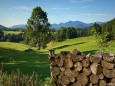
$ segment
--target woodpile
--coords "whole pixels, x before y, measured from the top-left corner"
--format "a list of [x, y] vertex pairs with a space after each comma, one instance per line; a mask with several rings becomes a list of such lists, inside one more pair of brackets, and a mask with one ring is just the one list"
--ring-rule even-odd
[[114, 54], [104, 53], [97, 53], [94, 55], [89, 55], [91, 54], [86, 55], [82, 53], [76, 49], [71, 52], [73, 53], [71, 53], [67, 51], [63, 51], [59, 54], [55, 54], [54, 50], [50, 50], [49, 53], [49, 59], [51, 74], [52, 82], [55, 83], [56, 86], [115, 86], [115, 56]]

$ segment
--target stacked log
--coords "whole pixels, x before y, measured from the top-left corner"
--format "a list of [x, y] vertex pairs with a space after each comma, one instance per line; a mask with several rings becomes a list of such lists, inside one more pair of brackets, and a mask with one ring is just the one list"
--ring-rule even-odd
[[52, 82], [57, 86], [115, 86], [115, 56], [114, 54], [104, 53], [98, 53], [94, 55], [89, 55], [91, 54], [86, 55], [82, 53], [76, 49], [71, 53], [67, 51], [63, 51], [59, 54], [55, 54], [54, 50], [50, 50], [49, 53], [49, 59], [51, 74]]

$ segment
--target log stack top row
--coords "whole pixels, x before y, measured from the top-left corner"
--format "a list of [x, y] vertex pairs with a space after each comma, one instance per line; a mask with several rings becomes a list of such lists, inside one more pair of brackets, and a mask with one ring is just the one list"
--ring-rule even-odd
[[60, 52], [60, 54], [55, 54], [55, 52], [54, 50], [50, 50], [49, 53], [49, 60], [51, 73], [52, 83], [53, 84], [57, 86], [115, 86], [115, 55], [113, 54], [105, 53], [101, 53], [99, 52], [94, 55], [89, 55], [91, 54], [85, 55], [87, 54], [82, 53], [76, 49], [75, 48], [72, 52], [64, 51]]

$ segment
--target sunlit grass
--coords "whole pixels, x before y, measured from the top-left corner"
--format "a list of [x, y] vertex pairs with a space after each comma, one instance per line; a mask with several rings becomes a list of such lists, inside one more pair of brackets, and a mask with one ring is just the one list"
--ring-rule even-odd
[[17, 35], [24, 32], [19, 31], [4, 31], [4, 35], [11, 34], [13, 34]]

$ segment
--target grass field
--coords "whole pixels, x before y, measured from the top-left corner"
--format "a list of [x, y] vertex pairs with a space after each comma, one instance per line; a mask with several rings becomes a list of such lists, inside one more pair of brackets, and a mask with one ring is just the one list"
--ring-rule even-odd
[[[25, 74], [32, 74], [33, 71], [37, 72], [40, 76], [41, 74], [42, 79], [47, 78], [45, 77], [50, 77], [50, 70], [48, 62], [48, 50], [51, 49], [55, 49], [56, 53], [59, 53], [61, 51], [72, 51], [73, 49], [77, 49], [85, 53], [95, 53], [98, 49], [98, 47], [96, 43], [95, 38], [90, 36], [91, 37], [84, 37], [72, 39], [69, 39], [62, 42], [51, 42], [48, 44], [46, 49], [38, 51], [35, 47], [31, 47], [27, 45], [23, 44], [7, 42], [0, 42], [0, 68], [3, 68], [4, 71], [8, 70], [6, 71], [10, 72], [18, 68]], [[115, 53], [115, 42], [111, 42], [110, 44], [111, 44], [110, 48], [112, 49], [108, 49], [107, 52], [114, 53]], [[27, 49], [30, 48], [34, 50], [30, 52], [25, 52], [26, 48]]]
[[4, 35], [10, 34], [14, 34], [17, 35], [23, 32], [19, 31], [4, 31]]

